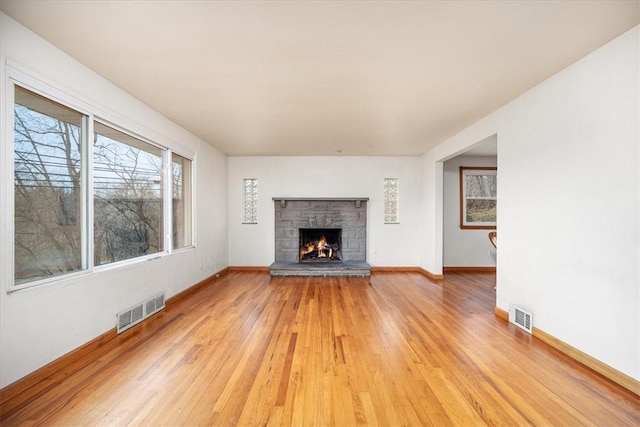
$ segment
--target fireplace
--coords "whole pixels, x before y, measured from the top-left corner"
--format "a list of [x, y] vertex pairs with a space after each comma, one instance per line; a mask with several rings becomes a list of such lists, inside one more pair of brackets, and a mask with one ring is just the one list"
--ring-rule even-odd
[[300, 241], [299, 248], [300, 253], [299, 262], [341, 262], [341, 244], [342, 230], [338, 228], [328, 229], [330, 228], [299, 228]]
[[274, 261], [270, 268], [271, 276], [369, 276], [371, 268], [366, 261], [367, 235], [367, 213], [368, 197], [346, 198], [302, 198], [274, 198], [274, 240], [275, 246]]

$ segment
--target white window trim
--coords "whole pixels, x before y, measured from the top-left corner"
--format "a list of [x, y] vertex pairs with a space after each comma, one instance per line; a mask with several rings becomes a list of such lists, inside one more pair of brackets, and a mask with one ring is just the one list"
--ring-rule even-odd
[[0, 197], [3, 203], [0, 203], [0, 225], [1, 229], [0, 260], [0, 270], [2, 274], [1, 280], [7, 291], [12, 291], [14, 283], [14, 242], [15, 236], [13, 224], [14, 206], [14, 148], [13, 138], [14, 120], [13, 116], [14, 94], [14, 81], [7, 77], [3, 82], [4, 104], [0, 110], [4, 112], [0, 118], [0, 127], [4, 132], [1, 139], [8, 142], [0, 145], [0, 170], [2, 174], [0, 178]]

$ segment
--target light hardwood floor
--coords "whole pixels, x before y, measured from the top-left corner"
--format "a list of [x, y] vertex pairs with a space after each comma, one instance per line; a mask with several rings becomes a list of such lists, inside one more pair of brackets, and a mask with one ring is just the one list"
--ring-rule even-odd
[[493, 316], [495, 274], [450, 273], [438, 284], [416, 273], [376, 273], [370, 278], [271, 278], [263, 272], [241, 272], [230, 274], [170, 306], [166, 310], [93, 350], [90, 354], [65, 368], [64, 372], [5, 402], [0, 410], [1, 425], [143, 425], [147, 426], [200, 425], [350, 425], [475, 426], [482, 425], [625, 426], [640, 425], [640, 398], [568, 358], [516, 328]]

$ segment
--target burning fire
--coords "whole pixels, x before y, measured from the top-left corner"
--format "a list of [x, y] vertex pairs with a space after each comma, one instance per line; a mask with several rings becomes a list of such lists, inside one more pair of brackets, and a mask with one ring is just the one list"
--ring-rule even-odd
[[328, 247], [328, 255], [326, 249], [327, 245], [327, 241], [325, 236], [323, 235], [320, 240], [316, 242], [312, 242], [308, 243], [301, 248], [300, 252], [301, 252], [300, 256], [310, 253], [314, 251], [318, 251], [318, 258], [324, 258], [326, 257], [331, 258], [333, 254], [333, 249], [330, 247]]

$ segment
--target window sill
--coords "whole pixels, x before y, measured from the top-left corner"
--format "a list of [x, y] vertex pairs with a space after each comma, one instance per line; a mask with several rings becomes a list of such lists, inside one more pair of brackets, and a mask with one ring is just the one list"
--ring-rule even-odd
[[172, 254], [185, 251], [194, 247], [194, 245], [186, 248], [182, 248], [171, 253], [167, 252], [161, 252], [131, 259], [119, 261], [94, 267], [89, 269], [47, 278], [25, 283], [20, 285], [11, 285], [7, 291], [7, 294], [12, 294], [28, 290], [34, 290], [41, 289], [45, 287], [53, 287], [73, 285], [76, 282], [89, 277], [95, 274], [110, 271], [116, 269], [131, 268], [143, 262], [152, 261], [163, 258]]
[[467, 230], [494, 230], [498, 227], [495, 225], [462, 225], [461, 224], [460, 229]]

